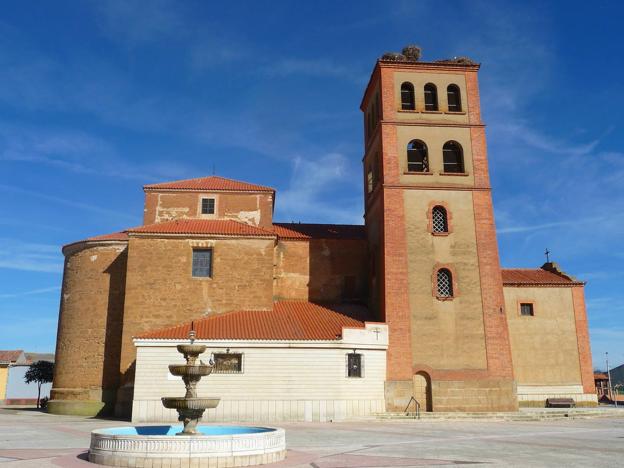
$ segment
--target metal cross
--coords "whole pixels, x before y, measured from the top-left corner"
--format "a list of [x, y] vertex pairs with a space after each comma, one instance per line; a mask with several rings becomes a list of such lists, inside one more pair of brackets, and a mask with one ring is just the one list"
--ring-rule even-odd
[[552, 253], [547, 249], [549, 248], [546, 248], [545, 253], [547, 261], [547, 263], [551, 263], [550, 262], [549, 254]]
[[376, 339], [377, 341], [379, 337], [379, 333], [381, 333], [381, 330], [378, 328], [374, 328], [376, 329], [372, 329], [371, 331], [376, 334]]

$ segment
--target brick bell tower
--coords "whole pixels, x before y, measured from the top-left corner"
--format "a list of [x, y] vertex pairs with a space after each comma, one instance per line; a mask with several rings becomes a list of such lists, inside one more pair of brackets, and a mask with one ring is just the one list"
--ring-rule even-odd
[[420, 49], [406, 46], [402, 54], [387, 53], [376, 63], [361, 104], [364, 115], [365, 141], [364, 170], [365, 214], [370, 254], [370, 306], [389, 326], [389, 344], [385, 388], [386, 410], [403, 411], [413, 395], [425, 411], [515, 411], [518, 407], [513, 373], [488, 171], [484, 125], [481, 120], [477, 74], [480, 66], [465, 57], [426, 63], [420, 60]]

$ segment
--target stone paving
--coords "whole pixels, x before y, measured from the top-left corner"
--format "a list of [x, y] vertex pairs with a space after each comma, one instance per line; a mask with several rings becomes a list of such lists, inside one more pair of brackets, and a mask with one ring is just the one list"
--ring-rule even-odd
[[[624, 467], [624, 409], [621, 416], [586, 419], [571, 419], [536, 421], [461, 421], [435, 420], [405, 421], [360, 421], [337, 423], [293, 423], [281, 424], [287, 431], [288, 459], [268, 466], [273, 468], [294, 467], [330, 468], [436, 466], [468, 465], [509, 466]], [[110, 420], [50, 415], [30, 410], [0, 409], [0, 468], [17, 467], [78, 467], [87, 468], [96, 466], [85, 461], [90, 431], [96, 428], [119, 426], [127, 423]]]

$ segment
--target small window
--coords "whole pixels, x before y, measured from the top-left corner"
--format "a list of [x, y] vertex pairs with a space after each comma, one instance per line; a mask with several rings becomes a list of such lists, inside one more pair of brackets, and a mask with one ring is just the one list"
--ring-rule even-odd
[[214, 354], [213, 357], [214, 362], [213, 373], [229, 374], [238, 373], [242, 373], [242, 354], [238, 353], [222, 353], [218, 354]]
[[212, 277], [212, 249], [193, 249], [192, 270], [192, 277]]
[[358, 353], [351, 353], [347, 355], [347, 376], [352, 377], [359, 378], [363, 376], [362, 367], [362, 355]]
[[437, 89], [435, 85], [431, 83], [429, 83], [424, 86], [425, 108], [426, 111], [438, 111], [438, 104]]
[[215, 212], [215, 199], [213, 198], [202, 198], [202, 202], [201, 213], [204, 214], [214, 214]]
[[461, 104], [461, 97], [459, 88], [456, 84], [452, 84], [447, 87], [447, 93], [448, 111], [453, 112], [461, 112], [462, 109]]
[[447, 269], [443, 268], [437, 271], [437, 296], [441, 298], [449, 298], [453, 297], [453, 290], [452, 277], [451, 272]]
[[408, 144], [407, 151], [407, 160], [408, 172], [429, 172], [428, 159], [428, 152], [426, 144], [419, 140], [413, 140]]
[[401, 86], [401, 110], [415, 110], [415, 101], [414, 88], [412, 84], [408, 82], [404, 82]]
[[441, 206], [435, 206], [432, 210], [432, 229], [434, 233], [448, 233], [448, 217], [447, 212], [445, 208]]
[[520, 306], [520, 312], [522, 316], [534, 316], [534, 311], [533, 304], [531, 303], [521, 303]]
[[443, 157], [444, 173], [464, 173], [463, 151], [458, 142], [450, 141], [445, 143], [443, 147]]

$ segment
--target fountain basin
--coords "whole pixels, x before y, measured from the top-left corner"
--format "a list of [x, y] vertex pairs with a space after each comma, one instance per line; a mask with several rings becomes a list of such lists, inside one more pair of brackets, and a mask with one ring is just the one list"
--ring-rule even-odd
[[201, 376], [201, 377], [209, 375], [212, 371], [212, 366], [206, 365], [198, 365], [176, 364], [172, 364], [168, 366], [171, 374], [175, 376]]
[[161, 400], [165, 408], [174, 409], [188, 409], [201, 410], [214, 408], [220, 403], [220, 398], [214, 397], [163, 397]]
[[177, 350], [181, 353], [186, 355], [190, 355], [195, 357], [203, 353], [206, 349], [206, 345], [185, 344], [181, 344], [176, 346]]
[[240, 426], [205, 426], [201, 425], [197, 427], [199, 434], [191, 437], [183, 437], [174, 435], [182, 430], [182, 425], [162, 425], [158, 426], [132, 426], [92, 430], [89, 454], [89, 461], [110, 466], [177, 466], [229, 466], [234, 467], [255, 465], [276, 462], [284, 459], [286, 455], [285, 438], [285, 431], [280, 428]]

